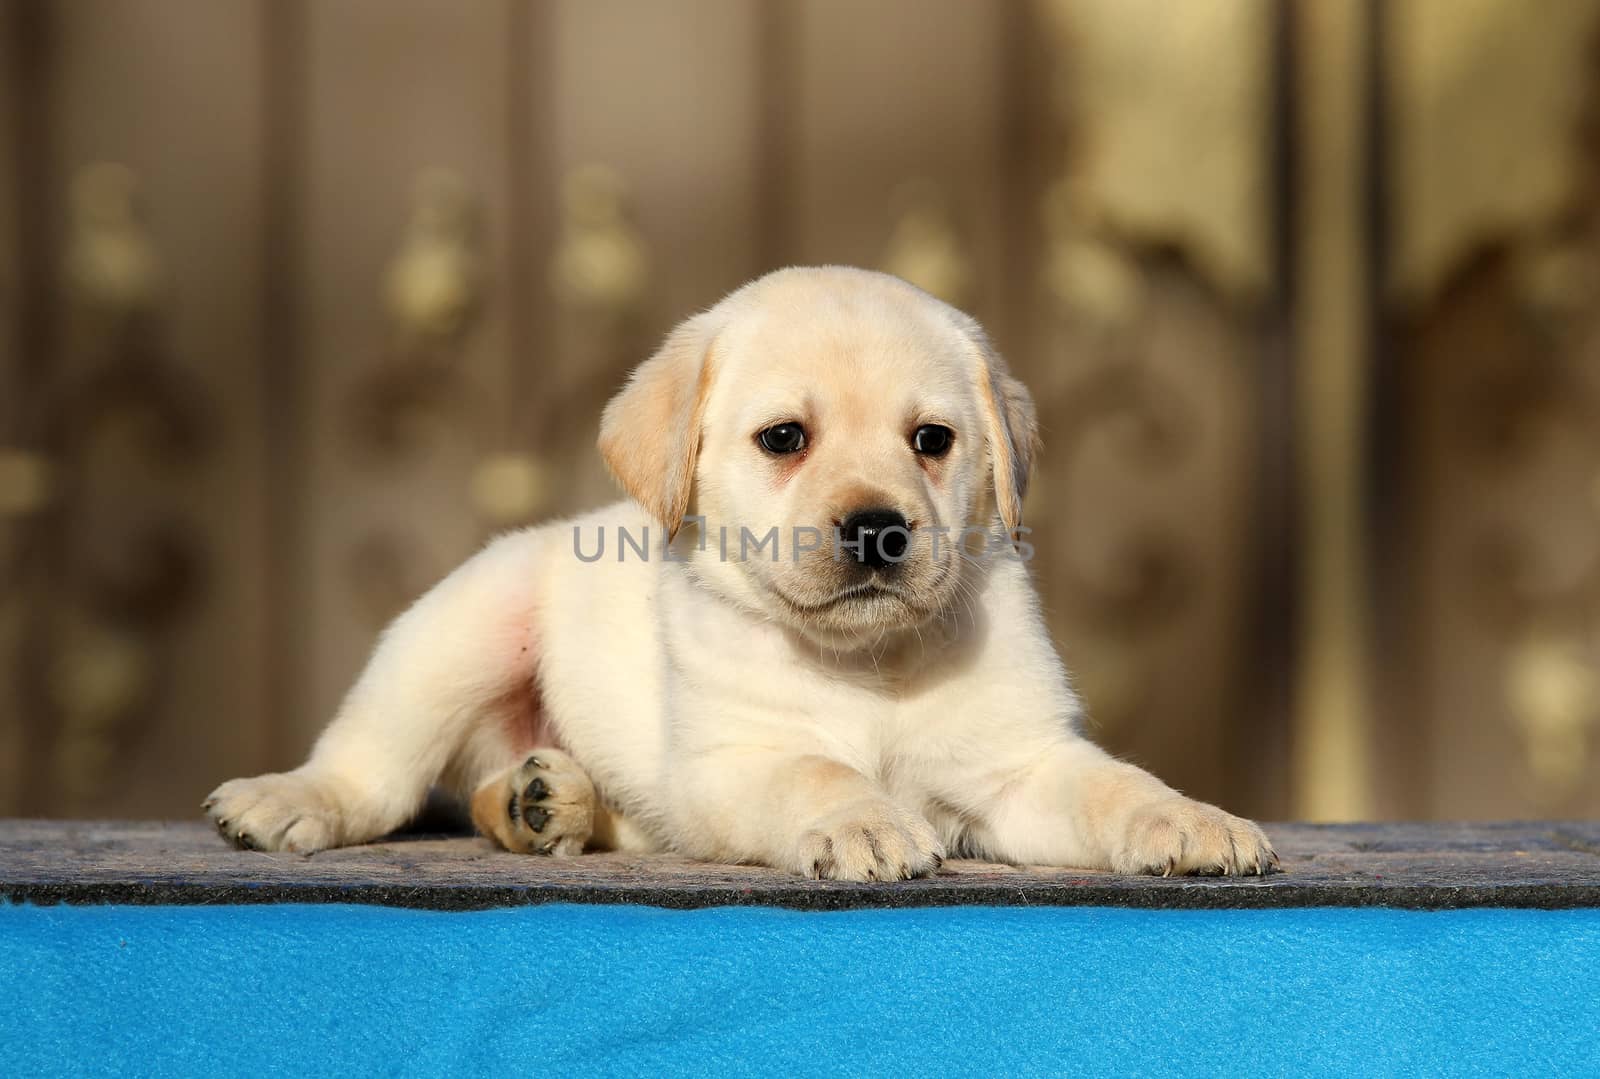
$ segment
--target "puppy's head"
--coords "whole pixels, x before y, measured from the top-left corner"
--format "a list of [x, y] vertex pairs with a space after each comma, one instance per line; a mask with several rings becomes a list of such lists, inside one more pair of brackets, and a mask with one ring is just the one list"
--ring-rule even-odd
[[705, 523], [681, 540], [699, 577], [726, 596], [835, 646], [867, 643], [932, 619], [952, 603], [979, 550], [995, 551], [1017, 529], [1036, 437], [1034, 407], [972, 319], [897, 278], [861, 270], [824, 268], [780, 270], [754, 282], [677, 328], [605, 409], [599, 448], [625, 489], [672, 532], [690, 516]]

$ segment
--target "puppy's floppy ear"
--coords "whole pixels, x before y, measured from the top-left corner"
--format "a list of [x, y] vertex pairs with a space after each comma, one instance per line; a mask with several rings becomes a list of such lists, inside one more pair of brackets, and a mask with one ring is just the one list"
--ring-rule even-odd
[[655, 354], [637, 368], [621, 391], [608, 403], [602, 415], [598, 445], [604, 461], [625, 490], [667, 528], [669, 537], [675, 534], [687, 510], [691, 496], [703, 411], [709, 388], [712, 335], [704, 315], [678, 325]]
[[978, 393], [984, 419], [985, 434], [993, 469], [993, 487], [997, 508], [1008, 534], [1014, 535], [1022, 522], [1022, 503], [1027, 490], [1032, 465], [1040, 444], [1036, 409], [1027, 388], [1010, 373], [1004, 361], [975, 322], [969, 322], [965, 328], [973, 341], [979, 362]]

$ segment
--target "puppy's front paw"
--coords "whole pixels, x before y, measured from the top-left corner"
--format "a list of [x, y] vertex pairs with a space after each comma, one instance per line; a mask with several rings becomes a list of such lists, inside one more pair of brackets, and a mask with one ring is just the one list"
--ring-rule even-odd
[[1119, 872], [1151, 874], [1264, 875], [1278, 868], [1279, 860], [1264, 832], [1255, 823], [1229, 814], [1214, 806], [1177, 795], [1136, 809], [1130, 816], [1120, 847], [1113, 851], [1113, 869]]
[[473, 818], [479, 829], [509, 851], [524, 853], [579, 855], [593, 833], [596, 798], [594, 787], [586, 772], [568, 755], [556, 749], [539, 749], [518, 767], [485, 785], [474, 796], [472, 806]]
[[292, 772], [237, 779], [223, 783], [201, 805], [223, 837], [242, 849], [309, 853], [340, 845], [343, 841], [339, 803], [329, 790], [314, 780]]
[[936, 832], [926, 820], [886, 800], [855, 803], [821, 819], [800, 838], [796, 869], [814, 878], [859, 881], [892, 881], [927, 875], [942, 863], [945, 852]]

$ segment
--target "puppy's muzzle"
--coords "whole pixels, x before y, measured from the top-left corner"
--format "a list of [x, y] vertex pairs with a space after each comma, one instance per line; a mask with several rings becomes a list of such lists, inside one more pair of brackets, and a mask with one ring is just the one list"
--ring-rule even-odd
[[905, 561], [910, 541], [910, 526], [903, 515], [891, 509], [873, 508], [854, 512], [836, 527], [838, 553], [841, 560], [867, 570], [893, 570]]

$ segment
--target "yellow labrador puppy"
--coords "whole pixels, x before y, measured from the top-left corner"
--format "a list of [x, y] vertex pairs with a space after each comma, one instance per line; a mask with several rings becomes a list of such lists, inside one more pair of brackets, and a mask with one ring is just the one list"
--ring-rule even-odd
[[1277, 858], [1257, 825], [1177, 793], [1144, 771], [1110, 757], [1079, 734], [1082, 708], [1052, 647], [1028, 577], [1020, 509], [1037, 438], [1033, 404], [970, 318], [898, 279], [852, 268], [779, 270], [680, 325], [603, 412], [599, 449], [631, 499], [583, 517], [503, 535], [395, 620], [308, 761], [295, 771], [225, 782], [204, 805], [225, 836], [246, 847], [305, 851], [372, 840], [404, 824], [436, 783], [469, 797], [477, 827], [509, 851], [568, 854], [591, 848], [662, 850], [843, 880], [896, 880], [930, 873], [948, 852], [997, 860], [1148, 873], [1265, 873]]

